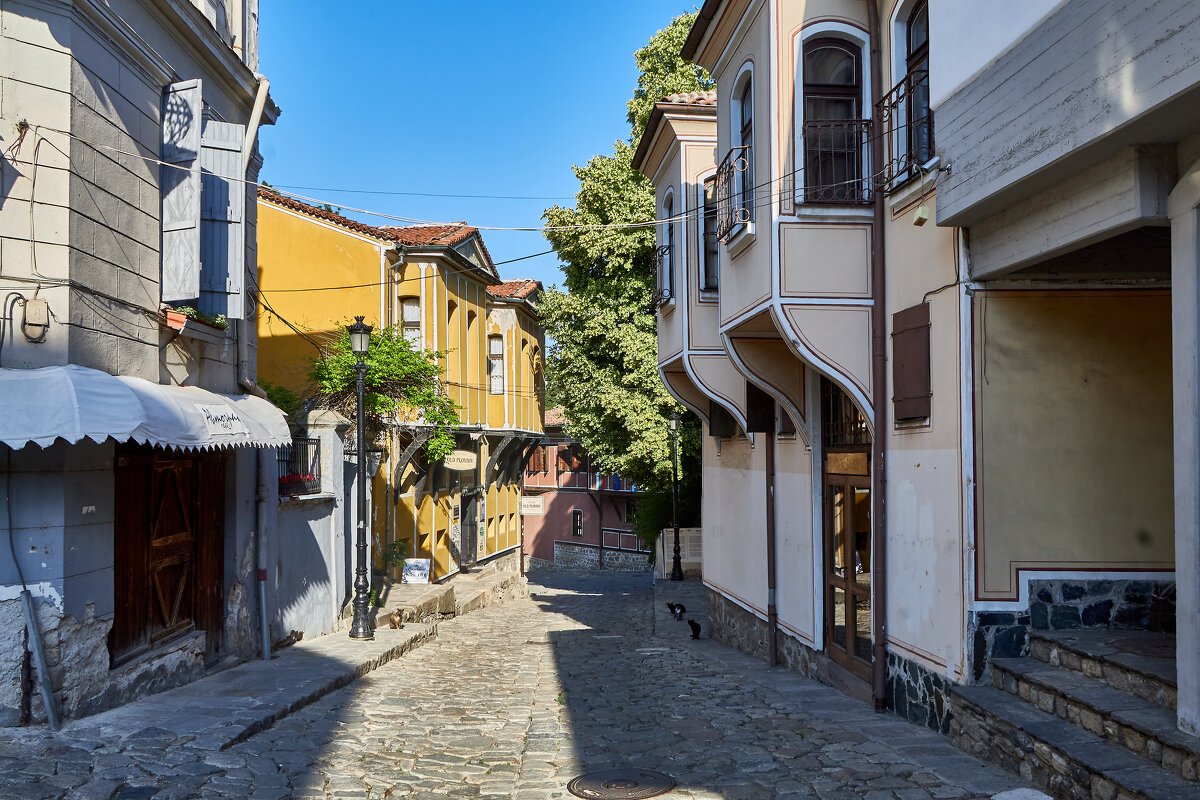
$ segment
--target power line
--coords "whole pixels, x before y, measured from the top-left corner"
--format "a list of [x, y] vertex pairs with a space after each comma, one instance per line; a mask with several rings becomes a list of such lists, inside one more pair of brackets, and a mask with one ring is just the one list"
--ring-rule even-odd
[[563, 196], [522, 196], [479, 194], [465, 194], [383, 190], [350, 189], [327, 187], [319, 187], [285, 184], [272, 184], [269, 188], [285, 188], [313, 191], [392, 196], [406, 196], [439, 198], [472, 199], [525, 200], [536, 200], [540, 201], [555, 200], [569, 200], [574, 198]]

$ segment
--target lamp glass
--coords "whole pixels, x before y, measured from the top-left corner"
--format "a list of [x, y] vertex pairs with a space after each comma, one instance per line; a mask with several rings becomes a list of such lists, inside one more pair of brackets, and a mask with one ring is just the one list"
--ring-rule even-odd
[[673, 411], [672, 412], [669, 417], [669, 427], [671, 431], [677, 430], [680, 418], [677, 412]]
[[351, 341], [351, 350], [357, 356], [365, 356], [369, 349], [369, 335], [372, 330], [372, 326], [364, 324], [362, 316], [356, 316], [356, 322], [346, 327]]

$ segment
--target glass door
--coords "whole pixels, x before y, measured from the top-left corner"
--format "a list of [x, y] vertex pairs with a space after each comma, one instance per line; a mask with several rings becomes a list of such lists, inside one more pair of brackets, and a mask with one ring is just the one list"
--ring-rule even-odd
[[865, 679], [870, 679], [872, 655], [871, 597], [871, 492], [869, 475], [826, 474], [824, 495], [825, 515], [825, 630], [826, 652], [833, 660]]

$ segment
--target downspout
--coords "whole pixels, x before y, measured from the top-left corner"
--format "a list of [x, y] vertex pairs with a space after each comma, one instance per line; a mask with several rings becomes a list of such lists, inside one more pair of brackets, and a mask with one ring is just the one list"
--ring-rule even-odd
[[[258, 587], [261, 646], [261, 659], [270, 660], [270, 640], [267, 613], [266, 588], [267, 566], [264, 539], [268, 493], [266, 478], [268, 473], [270, 457], [266, 448], [256, 448], [256, 516], [254, 536], [254, 545], [256, 552], [256, 580]], [[242, 150], [243, 177], [248, 173], [262, 116], [268, 96], [270, 83], [268, 79], [259, 74], [257, 91], [248, 124]], [[249, 318], [245, 316], [237, 322], [238, 385], [246, 392], [267, 399], [266, 394], [250, 375], [249, 362]]]
[[775, 492], [776, 474], [775, 455], [776, 435], [775, 423], [773, 419], [771, 427], [765, 434], [765, 448], [766, 464], [765, 468], [766, 504], [767, 587], [768, 593], [768, 666], [775, 667], [778, 662], [778, 632], [776, 594], [776, 516]]
[[[871, 139], [870, 167], [868, 175], [873, 196], [873, 220], [871, 238], [872, 262], [872, 405], [874, 424], [873, 450], [872, 531], [872, 558], [873, 690], [876, 712], [883, 712], [887, 706], [886, 680], [887, 662], [887, 539], [886, 494], [887, 488], [886, 451], [888, 410], [887, 399], [885, 255], [884, 240], [885, 195], [872, 175], [884, 164], [883, 138], [875, 131]], [[881, 46], [882, 36], [877, 0], [867, 0], [868, 22], [870, 39], [871, 101], [873, 109], [878, 109], [882, 96], [882, 63]], [[875, 125], [880, 124], [876, 113]]]

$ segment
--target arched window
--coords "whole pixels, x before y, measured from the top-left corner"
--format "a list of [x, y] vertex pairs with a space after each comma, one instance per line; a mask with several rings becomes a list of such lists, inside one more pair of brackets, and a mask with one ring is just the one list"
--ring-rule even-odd
[[753, 140], [754, 125], [753, 106], [753, 74], [747, 71], [744, 83], [738, 96], [739, 108], [738, 120], [739, 124], [738, 135], [738, 146], [743, 148], [744, 169], [739, 172], [740, 179], [737, 187], [738, 197], [737, 207], [742, 211], [742, 218], [753, 221], [754, 215], [754, 196], [755, 178]]
[[504, 395], [504, 344], [502, 335], [492, 335], [488, 337], [489, 357], [488, 361], [489, 393], [495, 395]]
[[663, 248], [659, 264], [659, 273], [658, 280], [660, 296], [663, 302], [671, 300], [675, 295], [674, 267], [675, 259], [675, 247], [674, 236], [675, 224], [672, 219], [674, 215], [674, 201], [673, 194], [668, 193], [664, 201], [662, 211], [662, 217], [665, 221], [663, 227], [662, 244]]
[[861, 180], [867, 128], [862, 116], [862, 78], [861, 49], [847, 41], [831, 38], [821, 38], [805, 42], [803, 55], [804, 153], [804, 198], [806, 202], [859, 202], [866, 198]]
[[924, 165], [933, 157], [932, 136], [932, 121], [930, 113], [929, 86], [929, 33], [927, 0], [921, 0], [914, 5], [906, 24], [906, 61], [909, 102], [907, 108], [909, 163], [914, 166]]

